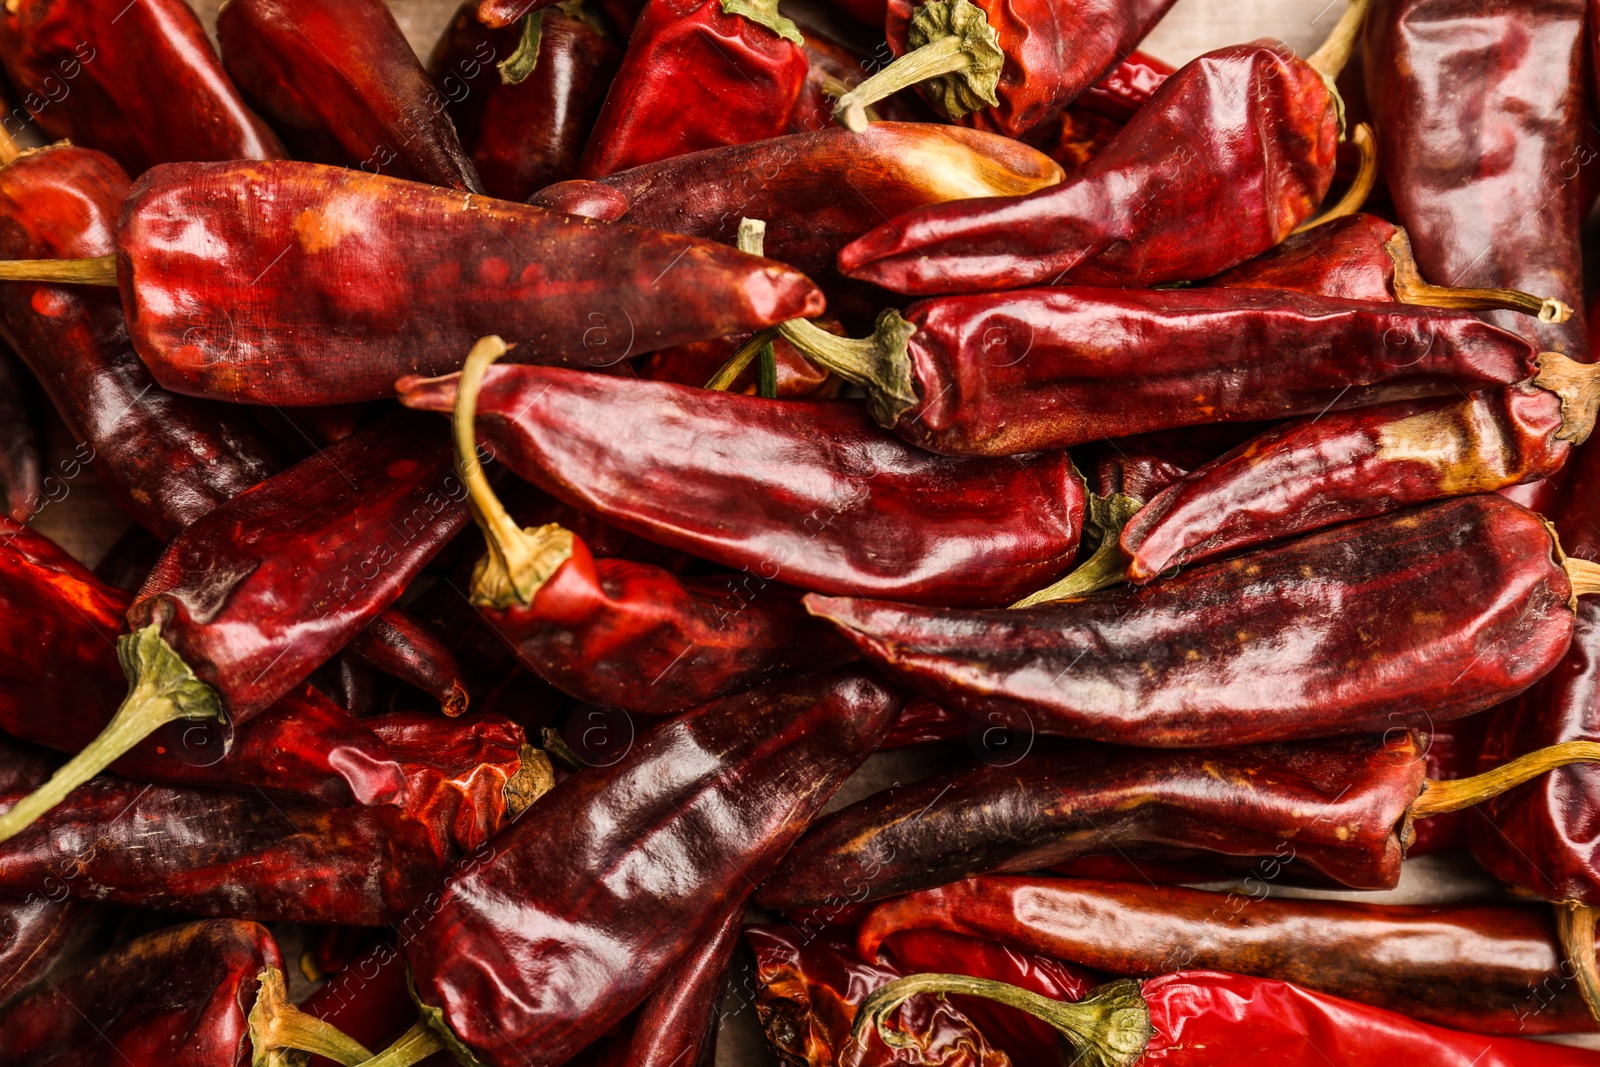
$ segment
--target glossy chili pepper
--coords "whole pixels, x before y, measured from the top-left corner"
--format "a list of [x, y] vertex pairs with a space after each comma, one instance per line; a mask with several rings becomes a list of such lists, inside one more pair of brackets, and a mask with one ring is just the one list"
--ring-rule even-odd
[[1206, 285], [1233, 288], [1280, 289], [1355, 300], [1386, 301], [1398, 298], [1393, 289], [1396, 265], [1388, 244], [1400, 230], [1393, 223], [1374, 215], [1358, 212], [1291, 235], [1279, 244], [1256, 257], [1210, 280]]
[[1420, 396], [1448, 395], [1521, 381], [1538, 372], [1537, 351], [1526, 341], [1462, 312], [1263, 290], [1135, 290], [1067, 287], [932, 299], [882, 313], [872, 339], [841, 339], [804, 323], [787, 323], [780, 329], [805, 356], [867, 389], [873, 417], [919, 447], [952, 455], [1007, 455], [1189, 425], [1310, 415]]
[[1220, 893], [1179, 888], [1032, 876], [988, 876], [912, 894], [879, 904], [863, 921], [857, 936], [857, 950], [868, 960], [886, 951], [902, 972], [947, 971], [993, 977], [926, 959], [907, 964], [900, 943], [915, 934], [943, 930], [1071, 961], [1114, 974], [1147, 977], [1178, 969], [1213, 969], [1286, 981], [1310, 989], [1381, 1007], [1428, 1022], [1479, 1033], [1528, 1035], [1593, 1030], [1596, 1024], [1566, 969], [1551, 910], [1545, 906], [1403, 906], [1265, 897], [1261, 891]]
[[1262, 1067], [1302, 1067], [1309, 1062], [1337, 1067], [1361, 1067], [1377, 1063], [1425, 1063], [1435, 1067], [1586, 1067], [1600, 1062], [1596, 1051], [1508, 1037], [1468, 1034], [1412, 1020], [1400, 1014], [1300, 988], [1289, 983], [1195, 969], [1162, 975], [1140, 982], [1125, 979], [1102, 986], [1078, 1003], [1065, 1003], [1007, 985], [951, 975], [915, 975], [878, 990], [862, 1005], [853, 1031], [857, 1040], [865, 1040], [905, 999], [921, 993], [958, 992], [989, 997], [1047, 1020], [1064, 1034], [1072, 1051], [1061, 1054], [1060, 1064], [1087, 1061], [1131, 1067], [1210, 1067], [1247, 1049], [1250, 1063]]
[[628, 210], [627, 200], [618, 190], [599, 182], [582, 179], [572, 179], [545, 187], [527, 199], [530, 205], [601, 221], [612, 222], [620, 220]]
[[1124, 57], [1102, 78], [1083, 92], [1076, 102], [1077, 106], [1095, 112], [1120, 123], [1125, 123], [1152, 98], [1155, 92], [1176, 70], [1171, 65], [1142, 51], [1135, 50]]
[[[488, 839], [553, 782], [547, 759], [525, 745], [523, 731], [508, 721], [479, 716], [453, 721], [408, 712], [365, 720], [396, 754], [406, 775], [406, 799], [400, 806], [332, 808], [312, 802], [270, 799], [259, 794], [133, 783], [108, 774], [88, 783], [32, 826], [0, 847], [0, 887], [14, 895], [52, 884], [66, 898], [110, 901], [153, 910], [257, 919], [368, 925], [396, 924], [424, 905], [459, 857], [484, 853]], [[2, 802], [14, 802], [21, 793], [12, 790]]]
[[880, 745], [880, 751], [932, 744], [968, 737], [972, 722], [964, 716], [948, 710], [925, 698], [916, 697], [909, 700]]
[[886, 223], [840, 251], [839, 268], [847, 275], [915, 296], [1044, 284], [1143, 286], [1215, 275], [1275, 245], [1311, 215], [1332, 181], [1342, 104], [1330, 88], [1332, 76], [1344, 65], [1367, 2], [1356, 0], [1322, 49], [1305, 61], [1279, 42], [1268, 40], [1225, 48], [1201, 56], [1168, 78], [1111, 143], [1075, 176], [1058, 186], [1020, 198], [1002, 198], [922, 208]]
[[778, 13], [776, 0], [648, 0], [632, 31], [626, 51], [599, 113], [578, 167], [581, 177], [596, 178], [689, 152], [768, 139], [790, 131], [788, 123], [805, 82], [808, 68], [800, 33], [791, 20]]
[[437, 701], [447, 716], [461, 715], [468, 707], [468, 696], [461, 669], [450, 649], [432, 629], [405, 611], [391, 606], [355, 636], [347, 647], [364, 661], [391, 676], [408, 682]]
[[73, 931], [88, 919], [91, 906], [82, 903], [57, 900], [43, 893], [32, 893], [24, 899], [0, 903], [0, 1008], [18, 996], [60, 959], [70, 943]]
[[[435, 1028], [491, 1066], [561, 1064], [627, 1014], [752, 890], [842, 782], [876, 745], [899, 709], [900, 699], [861, 675], [832, 672], [714, 702], [661, 724], [636, 739], [625, 756], [609, 767], [590, 768], [562, 783], [534, 816], [520, 820], [493, 842], [494, 857], [449, 881], [431, 918], [405, 946], [419, 1001]], [[621, 879], [594, 879], [596, 870], [627, 871]]]
[[386, 3], [378, 0], [228, 0], [218, 16], [217, 29], [224, 65], [250, 103], [277, 127], [299, 154], [324, 162], [472, 192], [485, 191], [444, 106]]
[[194, 160], [275, 159], [285, 154], [277, 138], [245, 104], [223, 70], [198, 17], [184, 0], [143, 0], [130, 7], [122, 0], [17, 0], [0, 13], [0, 63], [22, 94], [19, 103], [48, 135], [108, 153], [134, 175], [160, 163]]
[[[776, 581], [807, 589], [892, 591], [903, 599], [944, 603], [1003, 603], [1050, 580], [1069, 566], [1077, 547], [1084, 507], [1083, 486], [1063, 453], [1040, 453], [1018, 460], [947, 459], [922, 452], [875, 428], [854, 402], [774, 401], [653, 382], [629, 381], [555, 368], [504, 366], [490, 370], [477, 403], [478, 432], [513, 471], [554, 495], [649, 539], [746, 572], [756, 583]], [[398, 383], [403, 404], [448, 413], [456, 404], [456, 377]]]
[[[641, 360], [637, 367], [640, 377], [650, 380], [703, 387], [715, 377], [754, 335], [738, 334], [731, 337], [692, 343], [653, 353]], [[817, 367], [798, 353], [786, 340], [774, 338], [775, 397], [786, 399], [833, 398], [842, 382], [828, 372]], [[727, 387], [732, 391], [755, 396], [759, 391], [759, 369], [753, 360]]]
[[282, 968], [280, 952], [268, 931], [256, 923], [217, 919], [158, 930], [102, 955], [74, 974], [63, 977], [9, 1009], [0, 1030], [0, 1059], [10, 1067], [43, 1067], [66, 1063], [94, 1067], [143, 1062], [182, 1067], [246, 1067], [251, 1062], [247, 1015], [256, 998], [259, 974], [266, 968]]
[[511, 63], [525, 32], [522, 28], [490, 30], [475, 19], [471, 0], [461, 7], [429, 59], [429, 67], [489, 195], [521, 202], [546, 185], [578, 177], [580, 159], [623, 51], [590, 10], [580, 3], [545, 9], [528, 17], [539, 22], [533, 71], [512, 85], [490, 62]]
[[40, 434], [34, 413], [26, 402], [29, 384], [27, 371], [12, 354], [0, 349], [0, 504], [9, 518], [24, 523], [46, 503]]

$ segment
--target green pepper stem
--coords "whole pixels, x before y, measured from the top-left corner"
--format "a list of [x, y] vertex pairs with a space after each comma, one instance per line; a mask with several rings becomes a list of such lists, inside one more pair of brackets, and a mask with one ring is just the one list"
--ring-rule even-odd
[[371, 1052], [332, 1024], [302, 1011], [289, 1002], [282, 972], [270, 966], [258, 975], [259, 993], [248, 1017], [249, 1036], [252, 1050], [252, 1067], [303, 1067], [309, 1054], [319, 1055], [349, 1067], [372, 1059]]
[[502, 84], [510, 86], [519, 84], [527, 79], [536, 69], [542, 41], [542, 31], [543, 9], [531, 12], [523, 17], [518, 45], [511, 55], [497, 65]]
[[1574, 310], [1562, 301], [1511, 289], [1438, 286], [1423, 280], [1414, 257], [1408, 235], [1403, 228], [1399, 228], [1384, 246], [1394, 265], [1392, 288], [1397, 301], [1406, 304], [1475, 311], [1494, 310], [1509, 310], [1536, 316], [1541, 322], [1559, 324], [1568, 322]]
[[[707, 390], [722, 391], [729, 390], [753, 359], [760, 358], [758, 395], [768, 398], [776, 397], [776, 355], [772, 344], [780, 334], [777, 326], [758, 331], [725, 362], [706, 384]], [[757, 256], [764, 255], [765, 220], [742, 218], [737, 231], [736, 245], [740, 251]]]
[[1295, 228], [1293, 233], [1298, 234], [1360, 211], [1375, 185], [1378, 172], [1378, 155], [1376, 139], [1371, 126], [1365, 122], [1356, 126], [1350, 139], [1360, 154], [1359, 169], [1349, 188], [1334, 206]]
[[426, 1021], [419, 1019], [409, 1030], [383, 1051], [360, 1063], [359, 1067], [409, 1067], [446, 1048], [445, 1042]]
[[866, 107], [908, 87], [941, 79], [928, 87], [939, 105], [953, 120], [985, 106], [998, 105], [996, 90], [1006, 56], [982, 9], [966, 0], [930, 0], [916, 7], [907, 35], [911, 49], [837, 99], [834, 113], [852, 131], [861, 132], [867, 127]]
[[1089, 526], [1099, 532], [1099, 541], [1094, 551], [1083, 564], [1056, 582], [1010, 605], [1013, 609], [1033, 606], [1037, 604], [1087, 595], [1119, 583], [1125, 578], [1126, 561], [1120, 546], [1121, 531], [1132, 517], [1143, 505], [1137, 499], [1118, 493], [1106, 498], [1092, 493], [1089, 502]]
[[[1483, 773], [1465, 778], [1449, 780], [1425, 779], [1422, 795], [1411, 805], [1408, 815], [1414, 820], [1461, 810], [1492, 798], [1559, 767], [1580, 763], [1600, 762], [1600, 742], [1577, 740], [1560, 743], [1536, 750]], [[1587, 564], [1600, 576], [1600, 565]]]
[[118, 642], [118, 655], [131, 686], [127, 697], [101, 733], [55, 773], [45, 784], [18, 802], [0, 818], [0, 843], [22, 831], [157, 729], [169, 722], [211, 718], [226, 721], [216, 692], [199, 680], [160, 635], [160, 624], [153, 623], [142, 630], [121, 637]]
[[552, 523], [535, 529], [518, 528], [489, 484], [478, 458], [474, 416], [484, 376], [491, 365], [509, 350], [500, 337], [491, 335], [479, 339], [470, 351], [458, 379], [456, 402], [452, 417], [458, 468], [467, 490], [469, 506], [485, 538], [488, 552], [475, 566], [468, 598], [476, 605], [500, 608], [529, 604], [542, 586], [573, 553], [573, 533]]
[[1585, 1002], [1593, 1018], [1600, 1023], [1600, 966], [1597, 962], [1595, 944], [1597, 919], [1600, 915], [1600, 909], [1573, 901], [1555, 904], [1558, 936], [1563, 950], [1572, 967]]
[[113, 253], [104, 256], [80, 259], [26, 260], [0, 261], [0, 281], [24, 281], [111, 286], [117, 286], [117, 255]]
[[1371, 0], [1353, 0], [1339, 21], [1320, 47], [1305, 61], [1314, 69], [1318, 71], [1331, 86], [1348, 62], [1360, 33]]
[[910, 1047], [905, 1035], [885, 1028], [886, 1019], [905, 1001], [919, 994], [956, 994], [981, 997], [1025, 1012], [1058, 1029], [1081, 1055], [1072, 1062], [1083, 1067], [1127, 1067], [1142, 1055], [1153, 1034], [1149, 1010], [1137, 981], [1126, 979], [1101, 985], [1077, 1002], [1060, 1002], [1003, 982], [961, 975], [926, 973], [901, 978], [874, 991], [858, 1008], [851, 1034], [858, 1046], [863, 1045], [868, 1027], [874, 1027], [880, 1040], [892, 1047]]
[[805, 320], [790, 320], [779, 327], [783, 337], [803, 355], [824, 368], [867, 390], [873, 416], [884, 426], [892, 427], [904, 413], [916, 407], [919, 402], [913, 378], [908, 343], [916, 328], [893, 309], [887, 309], [879, 315], [873, 337], [864, 339], [839, 337]]

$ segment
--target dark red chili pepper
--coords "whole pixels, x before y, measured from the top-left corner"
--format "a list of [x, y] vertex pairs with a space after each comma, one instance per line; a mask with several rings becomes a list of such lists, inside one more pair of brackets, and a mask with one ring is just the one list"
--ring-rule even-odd
[[972, 726], [971, 719], [946, 709], [925, 698], [916, 697], [909, 700], [880, 745], [881, 751], [950, 741], [968, 736]]
[[1393, 289], [1396, 264], [1388, 244], [1401, 230], [1392, 223], [1377, 216], [1358, 212], [1291, 235], [1274, 247], [1205, 283], [1210, 286], [1287, 290], [1348, 299], [1381, 302], [1399, 298]]
[[[555, 368], [504, 366], [490, 370], [477, 404], [478, 432], [513, 471], [556, 496], [649, 539], [746, 572], [754, 582], [781, 582], [807, 589], [892, 591], [903, 599], [941, 603], [1003, 603], [1052, 579], [1068, 567], [1076, 551], [1084, 508], [1083, 486], [1063, 453], [1041, 453], [1017, 460], [948, 459], [914, 449], [876, 428], [852, 401], [774, 401], [653, 382], [629, 381]], [[449, 413], [456, 404], [456, 377], [398, 382], [405, 405]]]
[[[731, 337], [692, 343], [650, 354], [638, 363], [639, 376], [650, 380], [705, 387], [752, 338], [753, 334], [739, 334]], [[787, 399], [832, 398], [842, 383], [828, 372], [817, 367], [798, 353], [787, 341], [777, 337], [774, 341], [775, 397]], [[753, 360], [727, 387], [732, 391], [756, 396], [760, 387], [758, 369]]]
[[864, 919], [857, 935], [857, 950], [868, 960], [885, 951], [902, 972], [943, 971], [995, 978], [934, 959], [906, 960], [902, 944], [916, 935], [946, 930], [1113, 973], [1144, 978], [1179, 969], [1211, 969], [1270, 978], [1387, 1009], [1424, 1021], [1479, 1033], [1527, 1035], [1595, 1030], [1596, 1024], [1569, 974], [1548, 906], [1402, 906], [1266, 897], [1263, 888], [1227, 893], [1059, 878], [989, 876], [884, 901]]
[[437, 701], [447, 716], [461, 715], [468, 706], [468, 694], [462, 678], [463, 674], [450, 649], [432, 629], [402, 610], [392, 606], [351, 639], [347, 649], [360, 656], [362, 660], [391, 676], [408, 682]]
[[615, 189], [599, 182], [582, 179], [574, 179], [549, 185], [528, 198], [528, 204], [577, 216], [610, 222], [620, 220], [628, 210], [627, 198]]
[[647, 0], [632, 31], [627, 48], [594, 125], [578, 169], [582, 177], [595, 178], [689, 152], [768, 139], [790, 131], [788, 123], [805, 82], [808, 68], [800, 33], [791, 20], [779, 14], [775, 0]]
[[[1477, 770], [1485, 736], [1495, 716], [1491, 711], [1453, 721], [1433, 724], [1427, 731], [1427, 750], [1426, 773], [1429, 779], [1445, 780], [1468, 776]], [[1471, 821], [1482, 816], [1472, 810], [1443, 814], [1416, 824], [1414, 838], [1406, 853], [1411, 856], [1469, 848], [1468, 827]], [[1583, 607], [1580, 602], [1579, 621], [1573, 637], [1576, 642], [1583, 623]], [[1503, 758], [1491, 762], [1497, 766], [1513, 757], [1507, 753]], [[1567, 739], [1555, 738], [1554, 743]]]
[[372, 0], [229, 0], [218, 15], [217, 28], [224, 65], [250, 103], [280, 130], [298, 154], [324, 162], [472, 192], [485, 191], [440, 98], [385, 2]]
[[1123, 58], [1102, 78], [1083, 92], [1076, 102], [1077, 106], [1100, 114], [1124, 124], [1151, 99], [1155, 92], [1176, 70], [1170, 64], [1136, 49]]
[[282, 158], [284, 151], [275, 134], [247, 107], [224, 72], [198, 17], [184, 0], [143, 0], [131, 7], [122, 0], [14, 0], [0, 14], [0, 62], [21, 96], [15, 117], [35, 120], [48, 135], [108, 153], [134, 175], [158, 164], [177, 161]]
[[1502, 1036], [1472, 1035], [1416, 1021], [1395, 1013], [1277, 981], [1197, 970], [1160, 975], [1142, 982], [1122, 980], [1102, 986], [1078, 1003], [1065, 1003], [999, 983], [951, 975], [914, 975], [879, 989], [862, 1006], [853, 1031], [856, 1040], [867, 1040], [870, 1029], [881, 1029], [903, 1001], [918, 994], [957, 992], [988, 997], [1046, 1020], [1062, 1032], [1074, 1052], [1061, 1055], [1060, 1064], [1087, 1061], [1133, 1067], [1210, 1067], [1247, 1049], [1250, 1063], [1259, 1067], [1304, 1067], [1308, 1062], [1337, 1067], [1359, 1067], [1379, 1063], [1425, 1063], [1435, 1067], [1589, 1067], [1600, 1062], [1600, 1052]]
[[509, 85], [510, 68], [497, 72], [493, 63], [513, 63], [525, 29], [490, 30], [475, 19], [471, 0], [462, 6], [429, 58], [429, 69], [490, 196], [523, 202], [540, 188], [578, 176], [580, 159], [610, 83], [620, 63], [623, 50], [584, 4], [567, 4], [529, 15], [538, 25], [532, 72]]
[[[900, 699], [861, 675], [832, 672], [714, 702], [652, 728], [613, 766], [586, 769], [560, 785], [532, 818], [524, 818], [495, 839], [493, 857], [450, 880], [426, 924], [404, 946], [423, 1011], [446, 1041], [497, 1067], [561, 1064], [627, 1014], [750, 893], [830, 796], [878, 742], [899, 709]], [[621, 875], [596, 880], [596, 870]]]
[[259, 973], [268, 968], [282, 969], [280, 951], [267, 930], [256, 923], [217, 919], [161, 929], [104, 954], [69, 976], [53, 979], [50, 985], [10, 1008], [0, 1029], [0, 1061], [11, 1067], [50, 1067], [68, 1063], [90, 1067], [147, 1063], [181, 1067], [247, 1067], [251, 1062], [247, 1015], [256, 998]]
[[30, 383], [27, 371], [10, 352], [0, 350], [0, 505], [8, 517], [18, 522], [25, 522], [46, 503], [41, 439], [35, 411], [27, 404]]
[[71, 942], [74, 931], [84, 926], [92, 906], [77, 902], [59, 901], [44, 893], [35, 892], [28, 895], [25, 899], [0, 903], [0, 1009], [26, 989], [63, 957]]

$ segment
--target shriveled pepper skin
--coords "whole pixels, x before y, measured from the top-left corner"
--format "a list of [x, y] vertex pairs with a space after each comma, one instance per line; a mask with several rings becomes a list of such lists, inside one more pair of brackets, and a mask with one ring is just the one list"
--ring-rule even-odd
[[227, 0], [218, 17], [217, 30], [225, 67], [250, 103], [279, 128], [298, 154], [324, 162], [477, 193], [485, 191], [440, 98], [388, 7], [382, 0]]
[[247, 1067], [251, 1060], [247, 1016], [256, 999], [259, 974], [268, 967], [283, 969], [283, 959], [269, 931], [252, 922], [217, 919], [161, 929], [99, 956], [78, 972], [58, 979], [9, 1010], [0, 1029], [0, 1061], [11, 1067], [125, 1067], [129, 1064], [162, 1064], [171, 1067]]
[[686, 154], [615, 173], [600, 180], [626, 195], [630, 208], [621, 221], [733, 244], [741, 217], [766, 220], [765, 253], [812, 275], [831, 274], [840, 248], [882, 222], [883, 217], [950, 200], [1025, 194], [1059, 183], [1064, 175], [1059, 165], [1029, 146], [993, 135], [930, 123], [875, 122], [859, 135], [841, 126]]
[[1396, 225], [1372, 214], [1355, 213], [1292, 235], [1272, 249], [1210, 280], [1206, 285], [1230, 288], [1278, 289], [1349, 299], [1378, 302], [1392, 300], [1394, 262], [1383, 246], [1395, 235]]
[[[596, 119], [578, 168], [581, 177], [595, 178], [689, 152], [768, 139], [789, 132], [788, 121], [805, 82], [808, 64], [792, 22], [782, 35], [748, 15], [731, 13], [721, 0], [647, 0], [630, 35], [626, 51]], [[741, 9], [747, 12], [762, 5], [750, 4]]]
[[74, 928], [88, 917], [89, 905], [61, 900], [41, 892], [30, 894], [25, 898], [0, 903], [0, 1009], [4, 1006], [44, 973], [60, 958]]
[[1148, 102], [1155, 92], [1176, 70], [1171, 65], [1142, 51], [1134, 50], [1078, 98], [1077, 105], [1124, 124]]
[[837, 899], [877, 899], [985, 873], [1034, 870], [1089, 855], [1195, 849], [1229, 856], [1270, 857], [1270, 881], [1305, 870], [1355, 889], [1393, 888], [1403, 855], [1399, 824], [1423, 789], [1424, 755], [1418, 736], [1399, 730], [1387, 739], [1365, 736], [1315, 742], [1159, 752], [1094, 745], [1051, 746], [1008, 766], [981, 763], [874, 794], [817, 822], [756, 895], [760, 905], [777, 908], [814, 906]]
[[1488, 492], [1553, 474], [1564, 465], [1572, 445], [1556, 436], [1563, 423], [1559, 396], [1530, 382], [1499, 389], [1364, 408], [1293, 421], [1261, 435], [1191, 473], [1150, 500], [1125, 526], [1121, 538], [1131, 581], [1148, 582], [1168, 569], [1294, 536], [1315, 529], [1445, 497]]
[[863, 675], [834, 672], [717, 701], [661, 724], [635, 740], [628, 754], [608, 768], [590, 768], [562, 783], [532, 816], [521, 819], [493, 842], [494, 856], [448, 883], [432, 916], [405, 948], [420, 1002], [442, 1009], [443, 1021], [477, 1058], [496, 1067], [559, 1065], [620, 1020], [746, 896], [877, 743], [899, 709], [900, 699]]
[[49, 135], [107, 153], [134, 175], [158, 164], [178, 161], [282, 158], [285, 150], [271, 130], [248, 108], [222, 68], [198, 17], [184, 0], [141, 0], [130, 7], [124, 0], [23, 0], [0, 13], [0, 62], [23, 95], [19, 102]]
[[822, 313], [821, 291], [792, 269], [715, 244], [609, 224], [360, 172], [302, 162], [165, 166], [139, 179], [125, 208], [118, 239], [124, 305], [135, 347], [164, 388], [248, 403], [312, 405], [388, 397], [400, 375], [455, 370], [477, 338], [493, 332], [547, 361], [567, 356], [595, 365], [612, 365], [631, 355]]
[[158, 623], [163, 637], [200, 679], [214, 689], [233, 724], [242, 723], [294, 688], [399, 596], [415, 575], [469, 520], [464, 490], [453, 468], [452, 453], [445, 435], [416, 416], [396, 412], [212, 510], [173, 540], [135, 598], [126, 618], [133, 631]]
[[1217, 289], [1141, 290], [1066, 287], [934, 299], [911, 305], [904, 317], [917, 328], [907, 344], [918, 403], [896, 413], [895, 431], [916, 445], [946, 454], [1007, 455], [1189, 425], [1282, 418], [1424, 396], [1449, 395], [1524, 380], [1537, 372], [1536, 350], [1527, 342], [1463, 312], [1278, 292]]
[[[873, 589], [908, 600], [955, 604], [1005, 604], [1050, 582], [1071, 564], [1082, 528], [1084, 489], [1064, 453], [1041, 453], [1017, 460], [948, 459], [914, 449], [873, 426], [857, 404], [846, 401], [773, 401], [654, 382], [631, 381], [557, 368], [491, 367], [478, 402], [478, 432], [513, 471], [561, 499], [599, 514], [618, 527], [748, 573], [755, 580], [843, 592]], [[454, 379], [400, 382], [403, 403], [448, 413], [456, 398]]]
[[1189, 570], [1162, 582], [1017, 610], [961, 611], [808, 594], [807, 607], [838, 624], [866, 658], [909, 687], [970, 716], [1021, 716], [1039, 731], [1142, 746], [1171, 747], [1298, 739], [1456, 719], [1509, 699], [1548, 673], [1566, 652], [1574, 629], [1570, 581], [1552, 555], [1556, 546], [1541, 518], [1498, 496], [1484, 493], [1325, 529], [1289, 543]]
[[1478, 3], [1473, 0], [1377, 0], [1365, 22], [1365, 73], [1385, 176], [1398, 222], [1407, 229], [1422, 276], [1442, 285], [1514, 288], [1560, 299], [1577, 310], [1565, 324], [1545, 323], [1509, 312], [1489, 313], [1489, 320], [1576, 360], [1588, 362], [1579, 227], [1588, 206], [1579, 177], [1590, 157], [1585, 147], [1584, 0]]
[[1334, 102], [1319, 74], [1280, 42], [1264, 40], [1217, 50], [1192, 61], [1165, 81], [1116, 138], [1077, 175], [1058, 186], [1020, 198], [1000, 198], [932, 206], [894, 219], [842, 249], [838, 266], [846, 275], [916, 296], [1067, 282], [1085, 285], [1137, 286], [1210, 277], [1276, 245], [1317, 208], [1332, 181], [1338, 125]]
[[1399, 906], [1219, 893], [1172, 887], [1034, 876], [987, 876], [910, 894], [878, 905], [858, 928], [857, 949], [868, 960], [918, 931], [949, 931], [1079, 963], [1112, 974], [1147, 977], [1175, 969], [1204, 968], [1277, 979], [1387, 1009], [1424, 1021], [1479, 1033], [1527, 1035], [1595, 1030], [1595, 1025], [1574, 982], [1561, 976], [1565, 961], [1548, 906]]

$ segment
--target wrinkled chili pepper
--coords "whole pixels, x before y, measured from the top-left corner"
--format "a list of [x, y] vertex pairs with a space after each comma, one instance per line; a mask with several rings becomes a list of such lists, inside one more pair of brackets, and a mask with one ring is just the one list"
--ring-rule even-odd
[[25, 522], [46, 503], [41, 439], [34, 411], [26, 404], [29, 385], [27, 371], [11, 353], [0, 348], [0, 503], [8, 517], [18, 522]]
[[1404, 906], [1264, 897], [1260, 891], [1220, 893], [1179, 888], [1031, 876], [988, 876], [912, 894], [879, 904], [861, 923], [856, 948], [866, 960], [886, 951], [902, 972], [960, 970], [930, 958], [907, 963], [900, 943], [921, 932], [949, 931], [1121, 975], [1147, 977], [1178, 969], [1208, 969], [1275, 979], [1387, 1009], [1424, 1021], [1479, 1033], [1528, 1035], [1593, 1030], [1596, 1024], [1568, 974], [1548, 906]]
[[134, 175], [160, 163], [194, 160], [277, 159], [285, 150], [270, 129], [247, 107], [224, 72], [198, 17], [184, 0], [142, 0], [131, 7], [122, 0], [10, 0], [0, 14], [0, 63], [21, 94], [17, 117], [35, 120], [48, 135], [108, 153]]
[[[1073, 178], [1031, 196], [935, 205], [895, 218], [842, 249], [838, 265], [845, 275], [913, 295], [980, 291], [1043, 284], [1142, 286], [1211, 277], [1277, 244], [1311, 215], [1331, 184], [1343, 107], [1330, 84], [1348, 56], [1368, 0], [1355, 0], [1320, 51], [1304, 61], [1280, 42], [1266, 40], [1224, 48], [1200, 57], [1167, 78], [1117, 137]], [[923, 4], [918, 11], [938, 10], [938, 4]]]
[[371, 0], [228, 0], [218, 16], [217, 29], [224, 65], [250, 103], [282, 132], [297, 154], [324, 162], [472, 192], [485, 191], [440, 98], [385, 2]]
[[[487, 1065], [552, 1065], [562, 1063], [626, 1015], [748, 894], [842, 782], [876, 745], [899, 709], [900, 699], [861, 675], [834, 672], [717, 701], [653, 727], [612, 766], [589, 768], [562, 783], [533, 816], [523, 818], [493, 841], [494, 856], [450, 880], [429, 920], [404, 946], [424, 1015], [437, 1037], [416, 1051], [463, 1046]], [[595, 880], [596, 870], [627, 871], [624, 878]]]
[[1161, 975], [1142, 982], [1123, 980], [1103, 985], [1079, 1002], [1067, 1003], [1000, 983], [954, 975], [913, 975], [877, 990], [861, 1007], [853, 1029], [856, 1040], [866, 1040], [908, 998], [918, 994], [958, 992], [994, 999], [1044, 1019], [1061, 1031], [1073, 1051], [1061, 1054], [1060, 1064], [1085, 1061], [1129, 1067], [1209, 1067], [1248, 1048], [1249, 1062], [1260, 1067], [1300, 1067], [1311, 1062], [1339, 1067], [1365, 1067], [1369, 1064], [1414, 1062], [1445, 1067], [1584, 1067], [1600, 1063], [1600, 1052], [1508, 1037], [1468, 1034], [1416, 1021], [1386, 1010], [1303, 989], [1289, 983], [1194, 969]]
[[89, 916], [91, 906], [77, 902], [55, 900], [43, 893], [32, 893], [24, 899], [0, 903], [0, 1009], [20, 994], [62, 957], [71, 940], [74, 929], [81, 927]]
[[1151, 99], [1157, 89], [1174, 73], [1176, 68], [1157, 58], [1136, 49], [1123, 58], [1102, 78], [1083, 92], [1076, 102], [1079, 106], [1124, 124]]
[[[625, 530], [745, 572], [756, 583], [779, 581], [806, 589], [891, 590], [904, 599], [949, 603], [1001, 603], [1048, 581], [1068, 567], [1076, 551], [1084, 507], [1083, 486], [1063, 453], [1040, 453], [1017, 460], [947, 459], [912, 448], [874, 427], [854, 402], [774, 401], [653, 382], [629, 381], [555, 368], [503, 366], [489, 370], [477, 402], [478, 432], [513, 471], [559, 498], [595, 513]], [[456, 406], [456, 377], [398, 382], [403, 404], [448, 413]]]
[[39, 1067], [67, 1063], [96, 1067], [133, 1062], [159, 1063], [173, 1067], [246, 1067], [250, 1062], [247, 1015], [254, 1002], [261, 970], [283, 967], [279, 950], [268, 931], [255, 923], [217, 919], [158, 930], [111, 951], [11, 1007], [0, 1030], [0, 1059], [10, 1067]]

